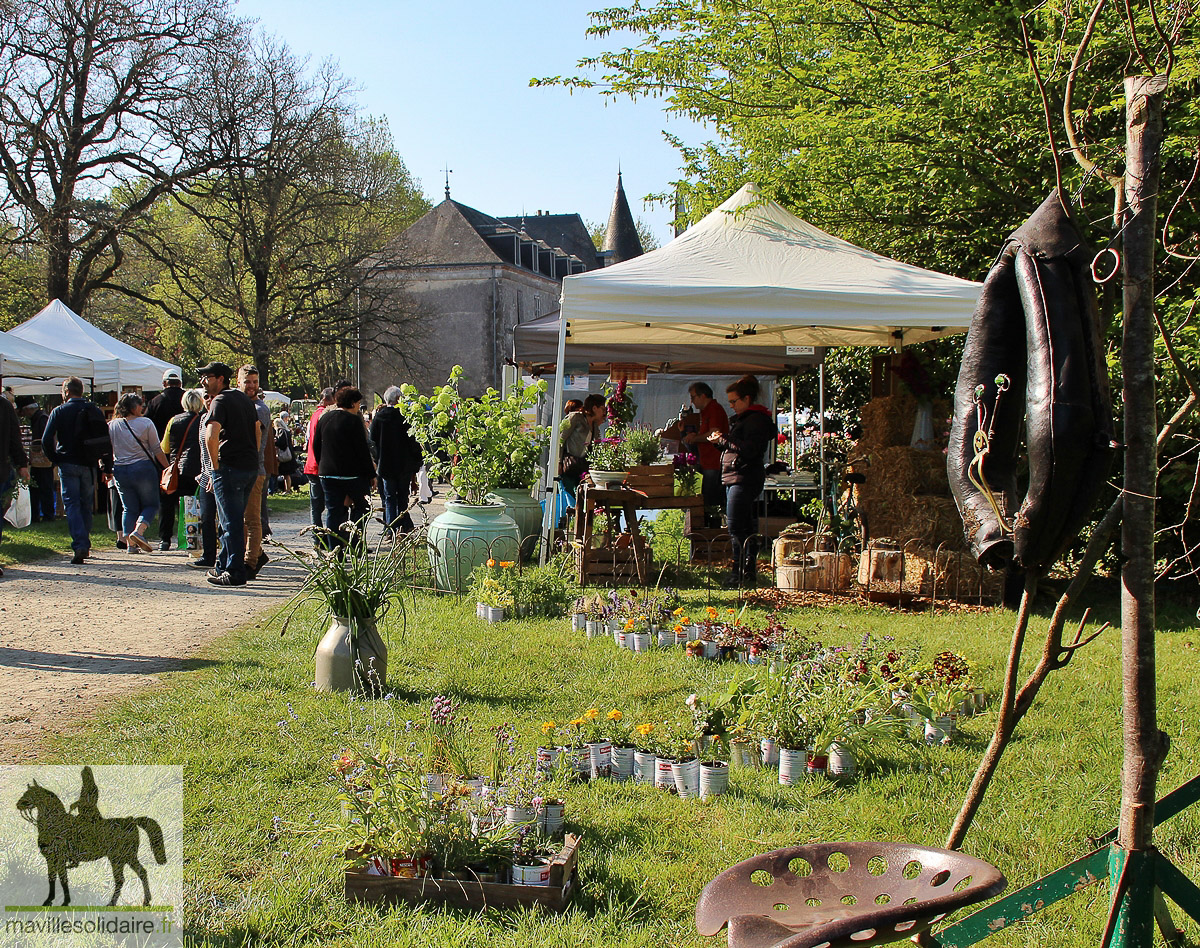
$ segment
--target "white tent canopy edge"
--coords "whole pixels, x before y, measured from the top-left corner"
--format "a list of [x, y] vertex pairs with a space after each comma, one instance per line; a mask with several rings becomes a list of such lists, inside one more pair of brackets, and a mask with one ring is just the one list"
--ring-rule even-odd
[[[728, 345], [867, 345], [902, 346], [967, 331], [983, 285], [885, 258], [829, 235], [761, 195], [750, 182], [692, 228], [660, 249], [609, 268], [567, 277], [563, 280], [552, 432], [557, 432], [562, 418], [562, 383], [567, 346], [592, 342], [683, 343], [710, 341]], [[560, 438], [553, 436], [544, 490], [556, 493]], [[547, 501], [543, 533], [549, 538], [556, 498]]]

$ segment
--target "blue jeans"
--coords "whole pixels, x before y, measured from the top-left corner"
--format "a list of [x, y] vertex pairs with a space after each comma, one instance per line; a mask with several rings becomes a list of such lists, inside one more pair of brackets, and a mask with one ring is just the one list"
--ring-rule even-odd
[[[314, 528], [324, 526], [324, 516], [326, 508], [326, 499], [321, 479], [315, 475], [309, 478], [310, 505], [312, 524]], [[323, 545], [319, 540], [318, 535], [314, 534], [314, 546], [321, 549]]]
[[31, 468], [31, 495], [32, 515], [35, 520], [50, 521], [56, 518], [54, 481], [53, 468]]
[[406, 477], [378, 478], [383, 507], [383, 519], [386, 526], [404, 533], [411, 532], [414, 528], [411, 516], [407, 513], [411, 475]]
[[[366, 498], [370, 488], [370, 482], [365, 478], [340, 479], [336, 478], [321, 478], [326, 505], [326, 525], [329, 530], [334, 532], [343, 546], [347, 543], [347, 535], [339, 530], [347, 521], [360, 522], [368, 515], [369, 507]], [[346, 501], [351, 501], [348, 507]]]
[[129, 464], [114, 465], [114, 475], [123, 506], [123, 529], [126, 536], [134, 533], [139, 522], [148, 524], [153, 520], [159, 509], [159, 468], [151, 460], [146, 459]]
[[758, 521], [756, 501], [762, 489], [762, 485], [731, 484], [726, 486], [726, 508], [727, 528], [732, 541], [734, 558], [733, 578], [741, 582], [754, 581], [757, 574]]
[[215, 493], [200, 487], [197, 492], [200, 508], [201, 561], [207, 564], [215, 566], [217, 554], [217, 519]]
[[95, 486], [95, 477], [93, 467], [69, 463], [61, 463], [59, 468], [62, 493], [68, 528], [72, 541], [72, 548], [77, 554], [90, 550], [90, 534], [92, 527], [93, 499]]
[[220, 534], [221, 549], [216, 561], [217, 568], [222, 572], [228, 572], [234, 580], [244, 582], [246, 578], [244, 521], [247, 500], [258, 476], [256, 469], [242, 469], [223, 467], [213, 472], [214, 493]]

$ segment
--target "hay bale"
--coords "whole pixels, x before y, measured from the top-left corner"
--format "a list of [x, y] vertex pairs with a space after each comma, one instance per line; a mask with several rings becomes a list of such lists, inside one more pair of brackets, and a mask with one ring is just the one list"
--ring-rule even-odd
[[864, 455], [869, 464], [857, 468], [867, 478], [859, 489], [869, 496], [875, 490], [907, 495], [920, 494], [948, 495], [949, 491], [945, 457], [942, 453], [915, 449], [908, 446], [874, 447]]
[[[860, 585], [867, 586], [868, 573], [870, 580], [869, 588], [874, 593], [974, 602], [982, 599], [986, 602], [998, 602], [1003, 592], [1004, 578], [1002, 574], [994, 574], [980, 568], [974, 558], [969, 554], [910, 543], [901, 551], [895, 548], [900, 544], [885, 538], [877, 548], [874, 544], [861, 558], [858, 579]], [[877, 563], [877, 567], [865, 566], [869, 563]]]
[[862, 436], [858, 442], [859, 450], [900, 446], [908, 446], [911, 440], [917, 405], [917, 401], [911, 394], [902, 393], [873, 399], [860, 410], [860, 421], [862, 428]]

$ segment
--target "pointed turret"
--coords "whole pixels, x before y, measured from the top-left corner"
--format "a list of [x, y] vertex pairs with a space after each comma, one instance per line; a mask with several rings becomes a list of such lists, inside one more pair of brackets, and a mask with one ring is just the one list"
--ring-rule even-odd
[[621, 174], [619, 170], [615, 194], [608, 222], [602, 251], [607, 265], [612, 265], [640, 256], [644, 253], [623, 187]]

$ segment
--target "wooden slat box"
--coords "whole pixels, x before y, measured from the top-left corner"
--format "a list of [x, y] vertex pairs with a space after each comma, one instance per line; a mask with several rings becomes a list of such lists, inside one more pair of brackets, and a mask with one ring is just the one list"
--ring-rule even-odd
[[668, 464], [636, 466], [630, 469], [625, 480], [626, 487], [642, 491], [647, 497], [656, 498], [662, 498], [673, 497], [675, 486], [673, 465]]
[[577, 855], [580, 837], [568, 833], [563, 848], [550, 864], [551, 873], [549, 886], [534, 886], [479, 882], [474, 880], [439, 879], [428, 877], [411, 879], [368, 874], [364, 871], [347, 870], [345, 874], [345, 895], [348, 900], [384, 905], [400, 903], [433, 903], [474, 911], [486, 908], [508, 908], [539, 905], [556, 912], [564, 911], [578, 885]]

